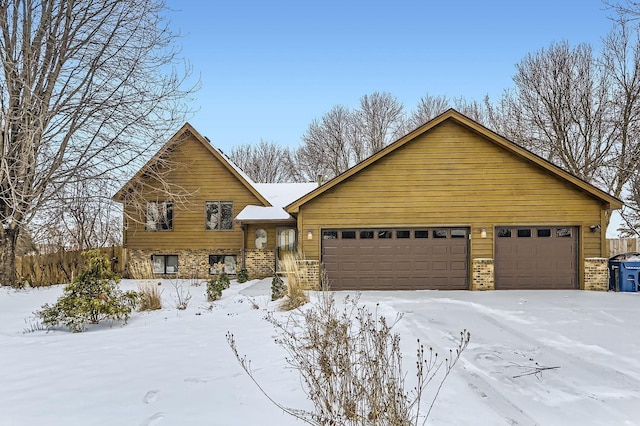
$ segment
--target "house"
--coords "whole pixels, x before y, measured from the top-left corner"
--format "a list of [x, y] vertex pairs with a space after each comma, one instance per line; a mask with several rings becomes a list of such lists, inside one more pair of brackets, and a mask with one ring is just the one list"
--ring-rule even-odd
[[[451, 109], [324, 184], [255, 184], [187, 124], [168, 144], [177, 161], [189, 163], [188, 170], [176, 170], [172, 179], [193, 191], [188, 208], [169, 213], [172, 201], [148, 198], [147, 219], [125, 225], [125, 245], [129, 263], [153, 259], [154, 273], [189, 275], [189, 264], [203, 264], [212, 271], [221, 263], [232, 273], [235, 264], [242, 263], [253, 277], [272, 274], [277, 257], [284, 251], [300, 251], [308, 261], [321, 262], [333, 290], [372, 289], [607, 289], [607, 249], [604, 231], [611, 211], [622, 207], [621, 201], [568, 173]], [[125, 203], [128, 183], [114, 198]], [[207, 222], [212, 216], [215, 221], [213, 228]]]
[[[274, 272], [276, 251], [282, 255], [287, 251], [295, 249], [296, 233], [296, 221], [282, 207], [318, 186], [314, 183], [270, 184], [256, 184], [187, 122], [114, 196], [114, 200], [122, 202], [125, 213], [123, 240], [126, 273], [130, 276], [147, 276], [152, 272], [155, 276], [202, 277], [222, 271], [234, 276], [241, 265], [245, 265], [251, 277], [271, 276]], [[155, 176], [161, 176], [163, 183], [159, 183]], [[276, 250], [276, 241], [281, 249]]]

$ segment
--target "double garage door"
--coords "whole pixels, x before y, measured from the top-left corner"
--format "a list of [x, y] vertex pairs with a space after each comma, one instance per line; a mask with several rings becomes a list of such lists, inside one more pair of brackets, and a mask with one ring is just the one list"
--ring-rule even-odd
[[391, 290], [440, 289], [466, 289], [468, 280], [468, 228], [420, 228], [418, 229], [326, 229], [322, 231], [322, 259], [332, 290]]
[[[323, 229], [322, 234], [322, 259], [332, 290], [404, 290], [427, 289], [455, 290], [468, 288], [469, 278], [469, 228], [449, 228], [379, 229]], [[573, 227], [496, 227], [495, 232], [495, 289], [574, 289], [578, 287], [577, 274], [577, 228]]]

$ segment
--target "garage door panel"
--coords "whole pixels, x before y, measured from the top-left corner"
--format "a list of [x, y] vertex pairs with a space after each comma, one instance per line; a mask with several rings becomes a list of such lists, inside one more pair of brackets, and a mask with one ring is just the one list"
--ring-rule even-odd
[[[366, 289], [466, 289], [468, 280], [468, 230], [463, 228], [455, 228], [455, 233], [461, 238], [451, 238], [452, 228], [423, 228], [419, 230], [405, 230], [402, 234], [406, 236], [408, 231], [411, 238], [397, 238], [398, 232], [386, 230], [351, 230], [350, 235], [356, 234], [356, 239], [341, 240], [342, 230], [323, 230], [323, 234], [335, 235], [339, 238], [322, 241], [323, 262], [333, 289], [339, 290]], [[434, 231], [447, 238], [416, 238], [416, 236], [435, 235]], [[362, 239], [362, 235], [374, 237]]]
[[462, 262], [458, 261], [459, 262], [453, 261], [451, 263], [451, 270], [458, 271], [465, 271], [466, 273], [467, 267], [466, 262]]

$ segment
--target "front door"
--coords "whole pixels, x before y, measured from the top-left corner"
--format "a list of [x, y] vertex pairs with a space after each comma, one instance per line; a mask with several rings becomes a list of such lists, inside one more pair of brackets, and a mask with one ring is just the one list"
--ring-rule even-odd
[[286, 254], [290, 253], [295, 255], [297, 249], [296, 236], [296, 227], [281, 227], [276, 230], [277, 234], [276, 243], [276, 271], [281, 272], [280, 263]]

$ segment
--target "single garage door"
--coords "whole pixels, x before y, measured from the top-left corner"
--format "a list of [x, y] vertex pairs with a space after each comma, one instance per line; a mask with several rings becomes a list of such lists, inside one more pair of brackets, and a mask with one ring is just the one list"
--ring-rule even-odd
[[322, 259], [332, 290], [369, 290], [468, 289], [468, 228], [421, 228], [419, 229], [323, 229], [322, 234]]
[[496, 227], [495, 258], [495, 289], [574, 289], [578, 288], [577, 273], [577, 227], [531, 226], [533, 227]]

